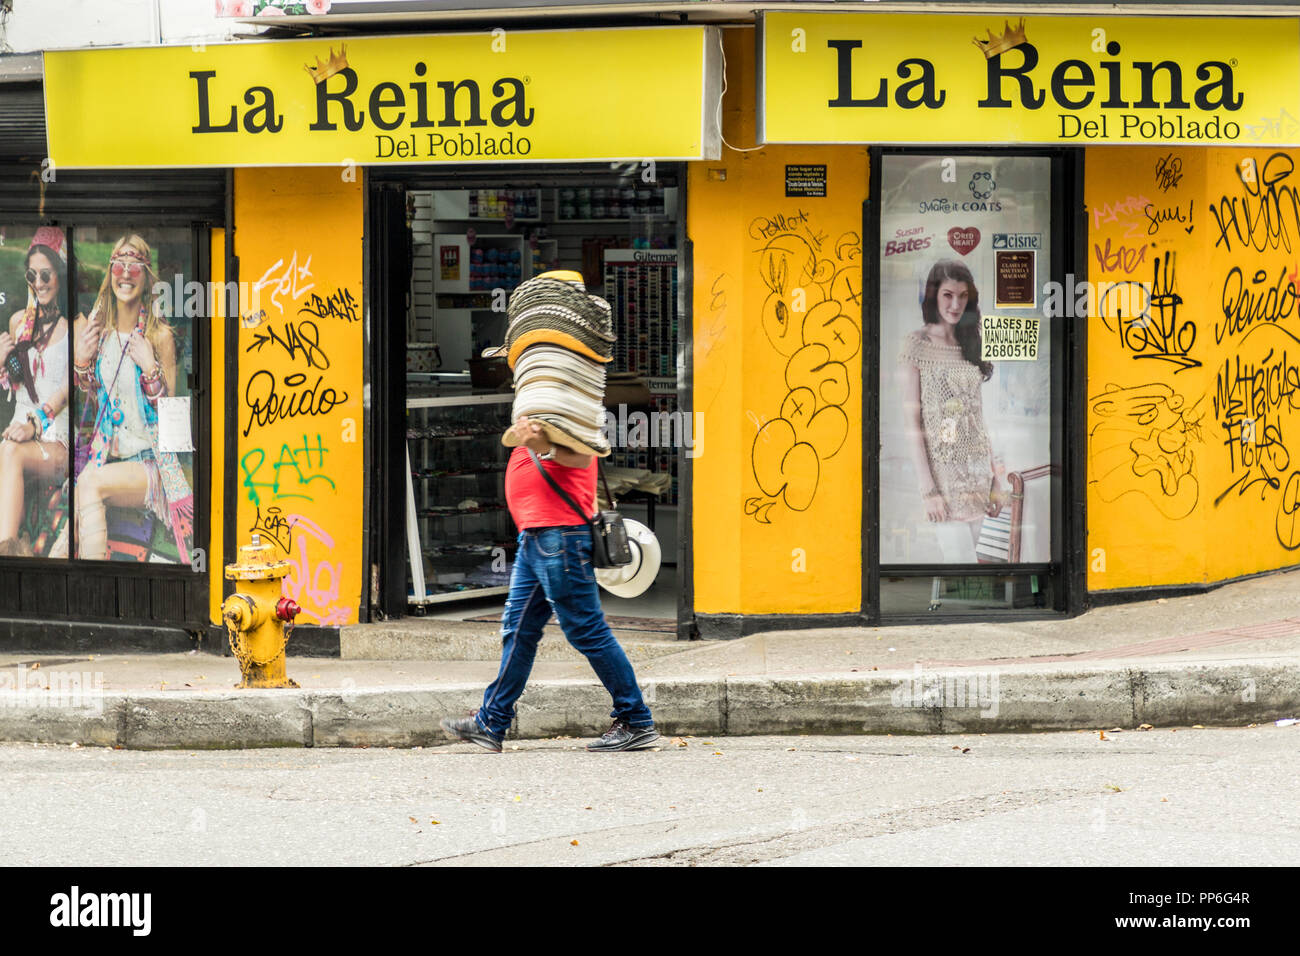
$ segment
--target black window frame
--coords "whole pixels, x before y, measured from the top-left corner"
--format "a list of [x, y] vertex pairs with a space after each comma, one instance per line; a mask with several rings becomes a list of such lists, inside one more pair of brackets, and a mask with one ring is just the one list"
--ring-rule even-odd
[[[1052, 341], [1052, 416], [1051, 461], [1060, 467], [1052, 486], [1052, 535], [1054, 559], [1049, 563], [985, 564], [886, 564], [881, 561], [879, 460], [880, 440], [880, 294], [881, 194], [884, 156], [893, 155], [952, 157], [1020, 156], [1049, 159], [1053, 215], [1050, 224], [1052, 250], [1048, 279], [1064, 283], [1068, 272], [1081, 282], [1088, 276], [1086, 213], [1083, 206], [1084, 149], [1059, 147], [949, 146], [939, 144], [919, 146], [873, 146], [869, 148], [870, 176], [868, 198], [863, 211], [864, 248], [862, 322], [864, 331], [863, 388], [863, 616], [870, 625], [1023, 620], [1074, 616], [1086, 609], [1086, 459], [1087, 453], [1086, 388], [1087, 317], [1061, 320]], [[994, 610], [956, 615], [925, 613], [881, 614], [881, 577], [931, 577], [939, 573], [947, 577], [1048, 575], [1054, 603], [1049, 609]]]

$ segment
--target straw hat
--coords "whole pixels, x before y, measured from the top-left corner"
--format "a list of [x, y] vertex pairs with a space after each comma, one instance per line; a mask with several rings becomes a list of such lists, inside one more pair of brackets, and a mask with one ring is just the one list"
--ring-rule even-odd
[[612, 594], [624, 598], [634, 598], [645, 592], [653, 584], [661, 567], [661, 547], [653, 531], [638, 521], [623, 518], [633, 559], [630, 564], [616, 568], [594, 569], [597, 583]]

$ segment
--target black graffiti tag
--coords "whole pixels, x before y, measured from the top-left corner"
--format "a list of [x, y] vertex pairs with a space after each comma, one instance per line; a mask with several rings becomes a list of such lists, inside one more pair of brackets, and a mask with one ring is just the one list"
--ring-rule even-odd
[[[315, 383], [303, 389], [308, 377], [302, 373], [286, 374], [278, 384], [275, 375], [265, 370], [258, 370], [250, 378], [246, 386], [244, 399], [249, 413], [242, 435], [248, 436], [255, 424], [264, 427], [278, 420], [303, 416], [314, 417], [327, 414], [348, 400], [348, 394], [329, 387], [322, 388], [323, 376], [318, 376]], [[279, 391], [280, 385], [288, 392]]]
[[[1283, 182], [1293, 173], [1295, 162], [1285, 153], [1279, 152], [1271, 155], [1253, 176], [1242, 176], [1242, 194], [1238, 196], [1225, 195], [1210, 208], [1219, 232], [1214, 248], [1222, 245], [1231, 252], [1234, 238], [1239, 247], [1250, 247], [1258, 251], [1282, 248], [1290, 252], [1292, 231], [1300, 225], [1300, 199], [1294, 187]], [[1243, 168], [1256, 169], [1253, 160], [1246, 160]]]
[[325, 298], [313, 293], [308, 299], [307, 303], [298, 310], [300, 314], [306, 313], [320, 319], [327, 318], [336, 318], [351, 322], [359, 321], [357, 302], [349, 289], [340, 289]]
[[315, 322], [308, 320], [302, 320], [296, 324], [292, 322], [285, 322], [281, 333], [277, 333], [271, 326], [253, 332], [253, 340], [245, 352], [260, 352], [265, 345], [278, 345], [285, 351], [292, 362], [301, 353], [308, 368], [329, 369], [330, 363], [325, 351], [321, 346], [319, 329]]
[[1292, 471], [1289, 476], [1280, 498], [1276, 520], [1276, 535], [1281, 546], [1288, 550], [1295, 550], [1300, 547], [1300, 471]]

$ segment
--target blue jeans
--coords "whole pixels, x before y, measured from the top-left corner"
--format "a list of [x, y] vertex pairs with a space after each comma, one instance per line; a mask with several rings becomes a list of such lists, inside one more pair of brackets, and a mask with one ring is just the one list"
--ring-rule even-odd
[[652, 716], [642, 697], [631, 664], [609, 628], [601, 608], [593, 565], [590, 530], [583, 525], [528, 529], [520, 533], [502, 625], [502, 660], [497, 678], [485, 691], [482, 707], [475, 715], [479, 726], [500, 741], [514, 718], [515, 704], [524, 690], [546, 622], [553, 610], [568, 641], [585, 656], [614, 701], [611, 716], [637, 728], [653, 726]]

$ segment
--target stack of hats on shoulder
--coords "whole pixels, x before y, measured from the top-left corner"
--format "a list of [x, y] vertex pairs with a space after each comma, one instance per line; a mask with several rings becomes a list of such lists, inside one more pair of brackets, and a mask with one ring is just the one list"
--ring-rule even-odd
[[[612, 360], [613, 335], [610, 305], [602, 298], [587, 294], [580, 273], [568, 271], [545, 272], [517, 286], [508, 302], [506, 342], [502, 347], [484, 352], [484, 356], [504, 355], [513, 372], [515, 395], [511, 421], [524, 417], [541, 424], [551, 441], [585, 454], [605, 457], [611, 449], [603, 433], [606, 365]], [[502, 442], [508, 446], [518, 443], [507, 433]]]

